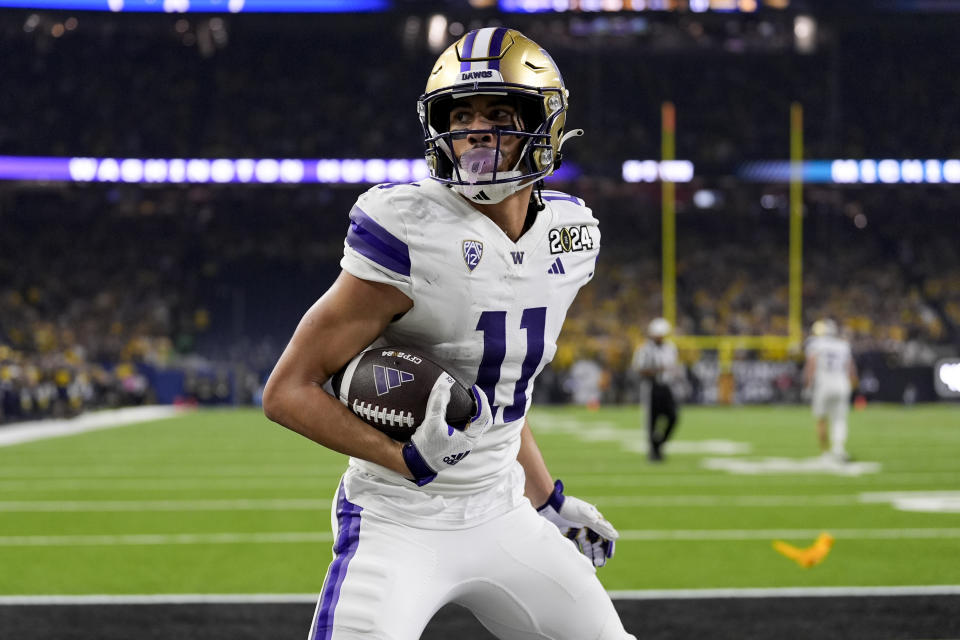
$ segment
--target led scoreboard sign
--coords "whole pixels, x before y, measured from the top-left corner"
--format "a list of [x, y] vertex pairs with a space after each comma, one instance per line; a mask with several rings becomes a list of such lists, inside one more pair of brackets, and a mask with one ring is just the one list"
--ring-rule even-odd
[[761, 9], [785, 9], [790, 7], [790, 0], [499, 0], [498, 7], [501, 11], [512, 13], [579, 12], [639, 12], [644, 11], [691, 12], [698, 13], [707, 12], [754, 13]]
[[282, 13], [370, 12], [390, 10], [391, 6], [390, 0], [0, 0], [0, 8], [55, 9], [83, 11], [182, 13], [191, 12], [252, 13], [259, 12]]

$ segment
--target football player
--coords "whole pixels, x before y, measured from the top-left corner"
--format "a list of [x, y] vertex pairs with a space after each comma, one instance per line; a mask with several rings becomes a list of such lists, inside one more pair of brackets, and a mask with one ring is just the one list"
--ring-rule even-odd
[[815, 322], [812, 327], [812, 336], [805, 349], [806, 360], [803, 373], [805, 393], [810, 394], [812, 411], [816, 421], [819, 444], [824, 459], [837, 462], [846, 462], [850, 460], [846, 450], [847, 430], [847, 420], [851, 390], [857, 384], [857, 371], [849, 343], [838, 335], [837, 325], [833, 320], [826, 318]]
[[[351, 211], [340, 276], [304, 316], [266, 384], [262, 403], [268, 417], [324, 446], [351, 456], [333, 504], [334, 550], [310, 631], [310, 639], [382, 638], [415, 640], [438, 609], [451, 601], [467, 608], [498, 638], [631, 639], [595, 573], [613, 554], [617, 532], [594, 506], [564, 493], [563, 484], [551, 476], [526, 419], [536, 377], [553, 357], [564, 317], [578, 290], [592, 279], [601, 239], [596, 218], [578, 197], [543, 189], [541, 181], [557, 168], [564, 140], [583, 131], [564, 129], [569, 96], [555, 62], [543, 49], [515, 29], [485, 28], [467, 33], [438, 57], [418, 106], [431, 178], [410, 184], [381, 184], [362, 194]], [[463, 431], [447, 427], [443, 416], [450, 389], [436, 386], [428, 402], [428, 416], [407, 444], [397, 442], [362, 422], [322, 388], [326, 381], [363, 348], [389, 344], [425, 350], [460, 378], [473, 382], [479, 411]]]

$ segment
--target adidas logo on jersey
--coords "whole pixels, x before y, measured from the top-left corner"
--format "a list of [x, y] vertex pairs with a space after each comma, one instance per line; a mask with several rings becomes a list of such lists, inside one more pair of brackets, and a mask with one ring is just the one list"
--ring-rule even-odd
[[380, 396], [387, 394], [392, 389], [400, 386], [406, 382], [414, 381], [414, 375], [411, 373], [392, 368], [374, 365], [374, 376], [377, 395]]
[[443, 457], [443, 461], [447, 464], [452, 466], [456, 464], [468, 455], [469, 451], [458, 453]]
[[565, 274], [565, 270], [561, 260], [558, 256], [550, 268], [547, 272], [549, 274]]

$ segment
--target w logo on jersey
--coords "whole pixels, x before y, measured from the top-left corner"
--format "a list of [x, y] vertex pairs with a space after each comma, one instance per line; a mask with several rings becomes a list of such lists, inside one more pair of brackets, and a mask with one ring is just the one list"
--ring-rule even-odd
[[378, 365], [374, 365], [374, 378], [377, 395], [380, 396], [387, 394], [392, 389], [400, 386], [406, 382], [414, 381], [414, 375], [411, 373]]
[[462, 247], [463, 257], [467, 266], [471, 272], [476, 268], [482, 256], [483, 250], [483, 243], [475, 240], [463, 240]]
[[511, 255], [513, 259], [514, 264], [522, 264], [524, 257], [524, 251], [510, 251]]

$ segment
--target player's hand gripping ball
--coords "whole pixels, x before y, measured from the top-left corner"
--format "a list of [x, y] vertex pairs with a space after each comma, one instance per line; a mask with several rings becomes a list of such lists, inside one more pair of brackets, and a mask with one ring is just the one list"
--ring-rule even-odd
[[476, 412], [463, 427], [453, 427], [445, 417], [445, 411], [450, 399], [450, 391], [455, 382], [451, 376], [442, 376], [436, 383], [427, 404], [426, 418], [402, 449], [403, 458], [416, 484], [422, 486], [434, 480], [441, 471], [459, 463], [467, 456], [493, 422], [491, 409], [484, 394], [475, 385], [471, 390], [475, 400]]
[[[445, 368], [416, 350], [399, 347], [370, 348], [351, 359], [331, 380], [334, 394], [360, 419], [398, 441], [407, 442], [427, 417], [428, 401], [438, 380], [452, 378]], [[462, 430], [477, 412], [476, 398], [471, 388], [454, 379], [449, 390], [449, 401], [446, 405], [445, 419], [448, 424]]]

